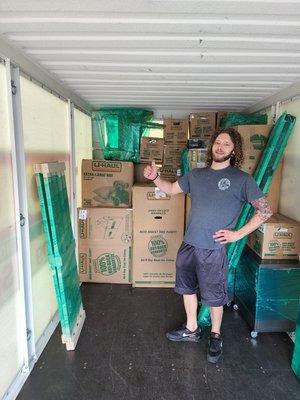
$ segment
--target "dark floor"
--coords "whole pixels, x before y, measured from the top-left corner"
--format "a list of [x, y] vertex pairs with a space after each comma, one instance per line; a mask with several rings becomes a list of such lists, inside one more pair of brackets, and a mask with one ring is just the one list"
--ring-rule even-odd
[[289, 366], [293, 348], [292, 343], [286, 334], [260, 334], [256, 340], [250, 339], [250, 330], [237, 311], [226, 309], [223, 326], [224, 348], [224, 356], [219, 365], [208, 364], [206, 360], [206, 334], [201, 343], [173, 343], [166, 340], [164, 332], [184, 321], [184, 313], [180, 296], [168, 289], [132, 289], [128, 286], [118, 285], [84, 284], [82, 290], [87, 317], [75, 352], [67, 352], [60, 340], [60, 329], [56, 330], [17, 399], [22, 400], [105, 400], [125, 399], [150, 400], [158, 399], [165, 400], [231, 399], [244, 400], [249, 399], [300, 400], [300, 385]]

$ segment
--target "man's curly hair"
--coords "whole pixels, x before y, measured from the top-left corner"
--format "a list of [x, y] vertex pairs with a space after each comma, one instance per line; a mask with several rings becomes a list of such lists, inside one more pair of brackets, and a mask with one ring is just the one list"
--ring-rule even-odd
[[213, 160], [212, 153], [212, 147], [214, 143], [218, 136], [222, 133], [227, 133], [230, 137], [234, 145], [234, 155], [230, 158], [230, 162], [231, 166], [238, 168], [240, 168], [244, 161], [243, 146], [242, 138], [239, 132], [236, 130], [232, 128], [225, 128], [223, 129], [218, 129], [212, 136], [208, 145], [206, 157], [206, 164], [208, 167], [212, 165]]

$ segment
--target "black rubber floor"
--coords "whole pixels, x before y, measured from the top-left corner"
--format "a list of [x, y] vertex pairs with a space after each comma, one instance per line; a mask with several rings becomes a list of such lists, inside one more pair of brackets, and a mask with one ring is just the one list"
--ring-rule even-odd
[[165, 332], [183, 322], [184, 312], [181, 297], [168, 289], [132, 289], [128, 286], [118, 285], [84, 284], [82, 288], [85, 309], [87, 313], [87, 318], [75, 352], [67, 352], [60, 340], [60, 329], [56, 330], [17, 399], [22, 400], [110, 400], [120, 399], [153, 400], [183, 400], [213, 399], [262, 400], [266, 399], [283, 400], [300, 400], [300, 384], [290, 368], [293, 344], [286, 334], [260, 334], [256, 340], [251, 339], [249, 328], [238, 313], [226, 308], [223, 325], [224, 351], [223, 361], [216, 365], [207, 364], [206, 357], [207, 331], [200, 343], [169, 343], [165, 337]]

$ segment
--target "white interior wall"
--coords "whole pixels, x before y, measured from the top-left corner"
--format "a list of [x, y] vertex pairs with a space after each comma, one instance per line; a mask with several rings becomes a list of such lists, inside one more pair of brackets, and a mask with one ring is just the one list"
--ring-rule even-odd
[[300, 187], [298, 174], [300, 162], [300, 98], [281, 104], [280, 110], [281, 112], [285, 111], [293, 115], [297, 118], [295, 127], [287, 146], [284, 157], [284, 163], [282, 175], [282, 181], [280, 195], [279, 212], [300, 222]]
[[77, 207], [82, 207], [81, 182], [81, 163], [82, 159], [88, 159], [92, 158], [92, 128], [91, 117], [76, 108], [74, 110], [74, 122], [75, 138], [76, 170], [76, 184], [77, 188], [76, 192], [77, 200]]

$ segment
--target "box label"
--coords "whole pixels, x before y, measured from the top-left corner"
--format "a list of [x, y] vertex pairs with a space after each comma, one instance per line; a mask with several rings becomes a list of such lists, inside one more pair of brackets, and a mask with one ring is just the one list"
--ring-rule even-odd
[[84, 220], [88, 219], [87, 218], [87, 210], [85, 210], [81, 209], [80, 211], [79, 209], [79, 219]]
[[107, 276], [115, 274], [121, 269], [121, 261], [119, 257], [115, 254], [109, 253], [104, 253], [99, 256], [94, 262], [94, 272], [97, 273]]
[[79, 273], [82, 274], [87, 274], [87, 254], [83, 253], [79, 253]]
[[164, 237], [161, 235], [157, 235], [159, 236], [154, 236], [150, 238], [150, 240], [148, 244], [148, 249], [151, 254], [155, 257], [162, 257], [165, 255], [166, 255], [168, 248], [168, 244]]
[[92, 161], [92, 170], [95, 171], [115, 172], [121, 172], [122, 170], [122, 164], [121, 162], [111, 161], [106, 161], [100, 160], [98, 161]]

